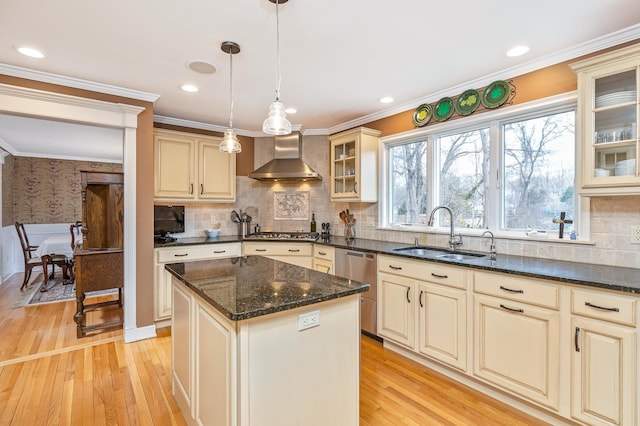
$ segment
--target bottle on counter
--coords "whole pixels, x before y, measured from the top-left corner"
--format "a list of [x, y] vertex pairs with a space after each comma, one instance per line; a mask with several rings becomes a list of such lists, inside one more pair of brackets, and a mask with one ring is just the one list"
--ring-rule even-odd
[[310, 232], [316, 232], [316, 228], [315, 213], [312, 213], [312, 217], [310, 225]]

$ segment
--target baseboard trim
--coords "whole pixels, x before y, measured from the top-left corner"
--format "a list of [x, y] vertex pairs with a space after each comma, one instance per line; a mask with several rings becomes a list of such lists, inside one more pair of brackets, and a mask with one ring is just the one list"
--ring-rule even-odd
[[129, 343], [137, 341], [156, 337], [156, 329], [155, 325], [151, 325], [143, 327], [138, 327], [124, 330], [124, 339], [125, 343]]

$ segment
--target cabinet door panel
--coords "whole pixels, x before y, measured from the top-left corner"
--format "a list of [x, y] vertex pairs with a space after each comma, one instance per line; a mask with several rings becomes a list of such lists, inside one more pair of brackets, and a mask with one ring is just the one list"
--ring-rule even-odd
[[199, 141], [199, 178], [198, 199], [211, 199], [235, 201], [235, 182], [230, 181], [235, 179], [235, 154], [231, 154], [220, 152], [218, 143], [205, 142]]
[[378, 334], [382, 336], [409, 347], [413, 349], [414, 343], [415, 314], [413, 285], [414, 281], [408, 278], [396, 276], [388, 274], [380, 273], [378, 276]]
[[235, 372], [231, 359], [232, 332], [202, 307], [198, 305], [196, 317], [195, 338], [196, 347], [195, 352], [196, 389], [195, 418], [199, 425], [232, 425], [232, 394], [233, 390], [232, 383], [232, 376]]
[[489, 381], [539, 403], [557, 409], [558, 405], [559, 379], [559, 312], [481, 295], [474, 295], [475, 313], [474, 374]]
[[466, 370], [466, 353], [467, 349], [466, 340], [467, 336], [466, 329], [466, 291], [432, 284], [421, 283], [419, 297], [420, 309], [419, 334], [419, 352], [462, 370]]
[[193, 141], [184, 138], [176, 137], [167, 137], [156, 135], [155, 140], [155, 185], [154, 196], [159, 197], [184, 198], [194, 198], [195, 166], [194, 160], [195, 156], [195, 147]]
[[183, 413], [190, 413], [193, 418], [193, 374], [191, 358], [192, 356], [192, 336], [191, 332], [192, 322], [192, 300], [190, 295], [180, 287], [182, 285], [174, 278], [172, 288], [172, 338], [171, 336], [172, 350], [173, 394], [181, 408]]
[[577, 333], [574, 344], [572, 371], [572, 417], [590, 424], [601, 425], [617, 425], [636, 424], [635, 404], [637, 391], [635, 387], [636, 333], [634, 329], [594, 320], [575, 317], [572, 322], [573, 330]]

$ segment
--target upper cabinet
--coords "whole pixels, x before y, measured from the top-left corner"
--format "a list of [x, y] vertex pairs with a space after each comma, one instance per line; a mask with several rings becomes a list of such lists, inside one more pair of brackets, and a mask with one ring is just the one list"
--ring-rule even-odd
[[158, 200], [224, 202], [234, 202], [236, 189], [236, 154], [221, 153], [218, 148], [221, 138], [160, 129], [156, 129], [154, 133], [154, 198]]
[[377, 159], [380, 131], [361, 127], [330, 136], [331, 150], [331, 186], [330, 193], [332, 201], [377, 202]]
[[638, 168], [639, 140], [638, 132], [640, 64], [640, 44], [574, 63], [571, 66], [578, 75], [578, 119], [576, 128], [578, 140], [577, 153], [577, 177], [579, 191], [586, 195], [640, 194], [640, 176]]

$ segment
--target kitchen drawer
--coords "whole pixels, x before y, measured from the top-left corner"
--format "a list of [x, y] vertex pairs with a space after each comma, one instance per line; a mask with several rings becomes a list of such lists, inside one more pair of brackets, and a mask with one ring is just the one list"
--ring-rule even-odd
[[417, 279], [423, 279], [425, 276], [427, 263], [425, 262], [392, 256], [378, 255], [378, 271], [407, 277]]
[[327, 246], [323, 245], [314, 245], [313, 253], [314, 257], [322, 259], [328, 259], [333, 261], [335, 256], [335, 251], [334, 247]]
[[246, 255], [281, 256], [312, 256], [312, 243], [293, 243], [269, 242], [265, 243], [259, 242], [243, 242], [243, 254]]
[[157, 253], [157, 263], [163, 263], [182, 262], [225, 257], [231, 257], [240, 256], [241, 251], [239, 243], [221, 243], [219, 244], [211, 244], [161, 249], [156, 249]]
[[559, 287], [545, 282], [529, 279], [519, 278], [512, 275], [474, 272], [474, 292], [481, 293], [502, 298], [554, 309], [559, 309]]
[[466, 289], [466, 277], [467, 271], [462, 268], [454, 267], [425, 261], [413, 260], [398, 257], [382, 256], [378, 256], [378, 271], [407, 277], [423, 281], [427, 281], [440, 284]]
[[575, 314], [617, 323], [630, 326], [636, 326], [636, 306], [637, 298], [622, 296], [596, 291], [588, 291], [577, 289], [572, 289], [572, 313]]

